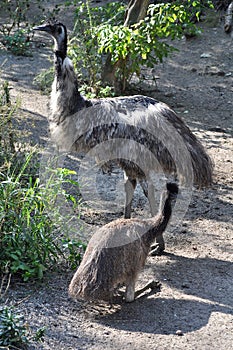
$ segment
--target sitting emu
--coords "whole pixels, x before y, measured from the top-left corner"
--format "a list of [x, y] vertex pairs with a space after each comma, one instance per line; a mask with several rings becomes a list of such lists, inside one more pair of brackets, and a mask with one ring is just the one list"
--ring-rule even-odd
[[[100, 164], [106, 163], [110, 160], [122, 168], [125, 174], [125, 192], [126, 196], [125, 203], [124, 218], [130, 218], [132, 200], [137, 181], [142, 185], [147, 181], [148, 187], [143, 189], [149, 200], [151, 215], [155, 216], [156, 210], [153, 177], [155, 173], [162, 172], [168, 174], [177, 175], [188, 181], [190, 173], [192, 178], [189, 182], [193, 183], [199, 188], [211, 185], [213, 168], [211, 160], [202, 145], [178, 115], [165, 104], [148, 97], [139, 95], [135, 96], [108, 98], [92, 99], [88, 100], [82, 97], [78, 89], [78, 82], [71, 62], [67, 55], [67, 29], [62, 23], [54, 22], [35, 27], [34, 29], [45, 32], [53, 37], [55, 45], [54, 53], [55, 75], [52, 87], [49, 122], [50, 126], [51, 137], [60, 151], [86, 153], [96, 148], [97, 145], [102, 145], [102, 151], [98, 152], [97, 158]], [[155, 241], [159, 244], [158, 251], [163, 251], [165, 247], [162, 235], [158, 235]], [[143, 152], [148, 149], [148, 156]]]
[[144, 266], [151, 246], [157, 236], [164, 232], [166, 228], [172, 213], [171, 201], [177, 197], [178, 191], [178, 186], [174, 183], [167, 183], [167, 189], [161, 194], [159, 213], [155, 217], [147, 219], [118, 219], [107, 224], [97, 230], [89, 241], [85, 254], [81, 263], [73, 277], [69, 287], [69, 293], [73, 298], [94, 301], [112, 301], [115, 289], [120, 285], [124, 284], [126, 286], [125, 299], [128, 302], [132, 302], [139, 293], [149, 288], [153, 288], [153, 283], [150, 283], [141, 290], [135, 293], [135, 284], [139, 273]]

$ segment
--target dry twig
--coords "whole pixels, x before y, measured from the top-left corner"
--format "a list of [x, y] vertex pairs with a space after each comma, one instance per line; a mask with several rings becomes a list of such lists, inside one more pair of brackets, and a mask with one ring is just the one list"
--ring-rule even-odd
[[2, 279], [1, 281], [0, 290], [0, 299], [4, 297], [6, 294], [9, 288], [11, 280], [11, 274], [5, 274]]

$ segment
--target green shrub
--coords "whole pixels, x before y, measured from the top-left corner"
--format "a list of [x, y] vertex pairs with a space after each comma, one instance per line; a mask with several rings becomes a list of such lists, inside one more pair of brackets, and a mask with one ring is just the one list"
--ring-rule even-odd
[[99, 97], [114, 96], [114, 89], [110, 86], [104, 86], [101, 80], [102, 79], [101, 74], [103, 60], [102, 55], [98, 52], [96, 30], [100, 24], [107, 21], [112, 24], [116, 21], [122, 21], [124, 17], [125, 6], [120, 2], [116, 2], [110, 3], [105, 6], [101, 6], [95, 7], [89, 6], [89, 0], [76, 8], [75, 15], [75, 25], [73, 29], [72, 36], [69, 42], [68, 49], [68, 55], [72, 60], [80, 82], [80, 91], [90, 98], [98, 96]]
[[45, 270], [53, 266], [63, 259], [72, 267], [80, 262], [85, 246], [82, 242], [71, 239], [68, 224], [69, 217], [63, 217], [59, 203], [60, 198], [68, 205], [76, 207], [80, 202], [64, 189], [64, 185], [74, 186], [78, 189], [78, 184], [72, 177], [75, 172], [62, 168], [49, 169], [49, 165], [43, 169], [43, 180], [39, 174], [39, 153], [27, 145], [16, 153], [17, 138], [12, 123], [13, 114], [17, 109], [17, 104], [11, 104], [8, 84], [4, 83], [0, 97], [0, 135], [3, 135], [0, 139], [0, 273], [19, 274], [26, 280], [30, 278], [42, 278]]
[[4, 349], [8, 349], [8, 345], [12, 350], [12, 348], [22, 346], [27, 345], [29, 340], [28, 337], [28, 328], [24, 319], [24, 316], [18, 311], [11, 307], [3, 306], [5, 307], [0, 307], [0, 345], [4, 347]]
[[0, 306], [0, 346], [3, 346], [3, 349], [22, 349], [27, 348], [27, 346], [31, 340], [38, 342], [42, 342], [44, 339], [45, 331], [45, 327], [42, 327], [36, 330], [35, 334], [32, 334], [31, 330], [26, 322], [23, 314], [17, 309], [12, 306]]
[[44, 70], [35, 77], [33, 81], [33, 84], [39, 88], [44, 94], [47, 94], [51, 92], [51, 88], [54, 77], [54, 67], [51, 67], [50, 69]]
[[1, 23], [0, 30], [0, 39], [7, 49], [11, 51], [15, 55], [27, 56], [31, 56], [30, 48], [32, 39], [34, 35], [32, 28], [35, 24], [35, 22], [51, 19], [58, 14], [62, 5], [56, 5], [49, 11], [47, 4], [48, 4], [47, 0], [37, 0], [33, 1], [27, 0], [16, 0], [12, 1], [6, 0], [1, 0], [1, 11], [6, 19], [5, 23]]
[[[173, 53], [176, 48], [166, 41], [168, 37], [173, 40], [177, 38], [181, 38], [184, 34], [189, 35], [195, 35], [199, 32], [196, 26], [193, 22], [194, 17], [199, 20], [201, 10], [206, 6], [210, 6], [211, 1], [195, 1], [191, 0], [185, 1], [178, 0], [169, 2], [150, 5], [146, 17], [138, 23], [129, 27], [124, 26], [124, 14], [126, 9], [126, 5], [119, 2], [107, 4], [105, 7], [94, 7], [90, 6], [88, 1], [77, 7], [76, 12], [76, 21], [72, 38], [69, 44], [69, 55], [73, 61], [80, 80], [83, 85], [82, 91], [87, 92], [89, 97], [97, 96], [101, 96], [103, 85], [112, 81], [115, 91], [119, 88], [118, 94], [124, 92], [134, 74], [140, 77], [141, 69], [143, 66], [152, 67], [159, 62], [162, 62], [164, 58]], [[108, 59], [105, 64], [103, 59], [107, 54]]]
[[12, 34], [6, 35], [3, 38], [3, 43], [9, 51], [10, 50], [14, 55], [19, 56], [32, 56], [30, 49], [31, 47], [29, 32], [23, 29], [20, 29], [18, 30]]
[[123, 24], [112, 24], [107, 22], [100, 25], [96, 29], [98, 41], [99, 53], [111, 54], [111, 62], [116, 78], [121, 86], [121, 91], [125, 91], [127, 85], [135, 73], [140, 77], [141, 68], [144, 66], [151, 68], [156, 64], [163, 61], [163, 59], [176, 50], [171, 44], [164, 40], [168, 38], [172, 40], [181, 38], [184, 34], [197, 34], [198, 30], [192, 20], [193, 16], [199, 19], [201, 5], [200, 1], [193, 1], [189, 0], [185, 2], [177, 1], [170, 3], [161, 3], [153, 5], [149, 5], [146, 17], [138, 23], [126, 28]]
[[[39, 177], [34, 181], [31, 176], [26, 174], [26, 169], [34, 155], [31, 152], [27, 157], [19, 173], [0, 174], [0, 263], [0, 270], [3, 272], [10, 272], [11, 274], [20, 273], [25, 281], [32, 277], [41, 279], [43, 277], [44, 271], [57, 263], [64, 254], [68, 253], [67, 261], [70, 262], [72, 253], [61, 240], [70, 236], [63, 233], [63, 231], [67, 232], [66, 222], [61, 214], [57, 200], [58, 196], [63, 196], [67, 202], [72, 202], [74, 206], [77, 203], [74, 197], [66, 193], [62, 186], [65, 183], [72, 181], [72, 186], [75, 181], [69, 180], [69, 176], [74, 173], [66, 169], [48, 170], [51, 174], [45, 184], [41, 183]], [[76, 263], [81, 260], [81, 252], [78, 248]], [[24, 183], [23, 178], [28, 177], [28, 182]], [[80, 249], [81, 242], [76, 243]], [[74, 256], [72, 260], [74, 263]]]

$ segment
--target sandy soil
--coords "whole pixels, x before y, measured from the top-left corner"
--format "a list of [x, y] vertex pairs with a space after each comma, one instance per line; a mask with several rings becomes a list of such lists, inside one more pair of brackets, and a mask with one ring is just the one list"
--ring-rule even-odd
[[[160, 291], [149, 293], [130, 304], [120, 304], [110, 308], [104, 304], [96, 306], [70, 300], [67, 295], [67, 288], [73, 272], [61, 271], [47, 275], [43, 283], [30, 285], [21, 283], [12, 284], [7, 296], [8, 300], [18, 303], [25, 314], [29, 325], [35, 329], [42, 326], [46, 327], [45, 341], [41, 345], [31, 344], [28, 349], [77, 349], [99, 350], [104, 349], [150, 349], [163, 350], [167, 349], [192, 350], [196, 349], [229, 350], [233, 349], [233, 268], [232, 264], [233, 242], [233, 141], [232, 137], [233, 105], [233, 37], [225, 34], [219, 17], [217, 14], [213, 21], [200, 24], [203, 32], [199, 37], [188, 40], [184, 39], [174, 44], [180, 51], [156, 67], [157, 83], [157, 90], [150, 94], [171, 106], [185, 121], [205, 145], [215, 164], [214, 184], [212, 188], [201, 192], [194, 191], [188, 211], [177, 229], [167, 231], [165, 235], [167, 246], [165, 255], [148, 258], [145, 270], [141, 273], [138, 283], [139, 287], [152, 278], [162, 281]], [[10, 83], [12, 96], [21, 98], [21, 108], [18, 115], [19, 128], [28, 131], [28, 140], [46, 150], [49, 144], [48, 126], [46, 121], [48, 96], [41, 95], [32, 84], [33, 79], [41, 70], [50, 66], [51, 49], [46, 46], [33, 49], [33, 57], [15, 57], [3, 51], [0, 52], [1, 79], [7, 79]], [[108, 214], [92, 208], [83, 213], [82, 219], [92, 231], [95, 227], [122, 215], [122, 209]], [[146, 200], [138, 190], [134, 206], [133, 216], [149, 216]], [[113, 176], [106, 175], [105, 181], [111, 183]], [[121, 181], [121, 175], [117, 173], [117, 181]], [[37, 42], [43, 40], [47, 46], [48, 42], [40, 37]], [[106, 186], [107, 194], [110, 189]]]

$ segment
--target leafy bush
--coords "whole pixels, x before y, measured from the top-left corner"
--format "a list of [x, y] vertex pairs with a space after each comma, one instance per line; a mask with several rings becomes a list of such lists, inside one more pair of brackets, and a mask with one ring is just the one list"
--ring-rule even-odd
[[3, 42], [7, 49], [9, 49], [14, 55], [21, 56], [30, 56], [32, 55], [30, 51], [31, 44], [30, 43], [30, 38], [29, 34], [26, 30], [20, 29], [10, 35], [5, 35], [3, 38]]
[[5, 307], [0, 307], [0, 345], [3, 346], [17, 347], [26, 345], [28, 342], [28, 331], [26, 323], [22, 314], [15, 310], [11, 307], [3, 306]]
[[176, 49], [163, 39], [169, 38], [173, 40], [177, 38], [181, 38], [184, 34], [197, 34], [198, 30], [192, 20], [193, 15], [199, 19], [201, 5], [199, 1], [193, 1], [189, 0], [185, 2], [176, 1], [171, 3], [161, 3], [149, 6], [146, 17], [138, 23], [126, 28], [123, 24], [115, 25], [104, 23], [97, 28], [97, 32], [99, 52], [111, 55], [111, 63], [117, 79], [121, 84], [121, 91], [125, 90], [135, 72], [139, 77], [142, 66], [152, 67], [166, 57]]
[[[72, 196], [67, 194], [62, 188], [62, 184], [69, 181], [69, 175], [74, 173], [66, 169], [58, 169], [51, 171], [50, 177], [45, 184], [41, 184], [39, 177], [34, 181], [29, 174], [27, 185], [21, 179], [26, 176], [26, 168], [33, 156], [31, 152], [27, 157], [25, 163], [19, 173], [0, 174], [0, 261], [0, 270], [3, 272], [10, 272], [11, 274], [20, 273], [25, 281], [32, 277], [42, 278], [45, 270], [58, 262], [59, 258], [64, 255], [64, 248], [68, 248], [62, 241], [62, 237], [67, 237], [63, 233], [65, 231], [65, 224], [64, 220], [59, 212], [59, 206], [57, 206], [57, 199], [59, 195], [63, 196], [68, 201], [72, 200], [75, 205], [75, 200]], [[74, 252], [70, 252], [70, 245], [67, 251], [69, 254], [68, 260]], [[81, 254], [77, 253], [76, 266], [77, 260], [81, 261]], [[84, 247], [79, 241], [76, 245]], [[75, 259], [73, 255], [72, 262]]]
[[[48, 9], [47, 0], [38, 0], [34, 1], [26, 0], [16, 0], [12, 1], [6, 0], [1, 0], [1, 10], [7, 20], [6, 19], [6, 23], [2, 23], [0, 27], [0, 33], [2, 36], [1, 40], [8, 50], [9, 50], [16, 55], [27, 56], [31, 55], [30, 50], [30, 45], [34, 34], [32, 30], [31, 30], [36, 21], [46, 19], [46, 20], [54, 18], [54, 16], [58, 14], [62, 5], [55, 5], [50, 12]], [[32, 14], [36, 13], [36, 15]]]
[[[191, 0], [185, 1], [178, 0], [169, 2], [150, 5], [146, 17], [138, 23], [129, 27], [124, 26], [124, 14], [126, 9], [126, 5], [120, 2], [107, 4], [105, 7], [91, 7], [88, 0], [76, 9], [76, 22], [73, 33], [73, 36], [69, 44], [69, 55], [72, 59], [75, 65], [80, 81], [84, 82], [89, 88], [93, 95], [101, 96], [101, 88], [104, 82], [98, 83], [102, 80], [105, 80], [105, 84], [111, 82], [114, 86], [115, 90], [119, 88], [118, 94], [124, 92], [134, 74], [140, 76], [142, 66], [152, 67], [173, 52], [176, 49], [169, 43], [165, 39], [169, 38], [173, 40], [177, 38], [181, 38], [184, 34], [189, 35], [194, 35], [199, 32], [193, 22], [193, 18], [199, 19], [201, 11], [205, 6], [210, 6], [211, 1], [195, 1]], [[103, 54], [107, 55], [107, 61], [105, 62]], [[107, 75], [112, 71], [109, 77]]]
[[37, 329], [34, 335], [31, 334], [28, 324], [26, 322], [23, 314], [12, 306], [2, 306], [0, 309], [0, 346], [2, 346], [6, 349], [19, 349], [26, 348], [31, 339], [35, 340], [37, 342], [42, 342], [44, 337], [45, 331], [45, 327], [40, 327], [42, 328]]
[[112, 24], [116, 21], [123, 21], [124, 16], [125, 6], [120, 2], [116, 2], [110, 3], [103, 7], [102, 6], [96, 7], [89, 6], [89, 0], [76, 8], [75, 15], [75, 25], [73, 30], [71, 39], [68, 46], [68, 54], [72, 60], [81, 85], [80, 91], [89, 97], [104, 97], [115, 94], [111, 86], [103, 86], [101, 79], [101, 72], [103, 60], [97, 46], [96, 28], [102, 23], [106, 22]]
[[12, 117], [18, 106], [11, 104], [8, 84], [4, 83], [3, 89], [0, 95], [0, 133], [2, 137], [0, 141], [0, 273], [20, 274], [25, 281], [32, 277], [42, 278], [45, 271], [63, 258], [72, 268], [80, 262], [85, 246], [82, 242], [70, 239], [66, 223], [68, 219], [62, 216], [57, 202], [61, 196], [67, 204], [72, 203], [73, 207], [79, 204], [74, 197], [66, 192], [63, 186], [65, 183], [78, 187], [78, 183], [72, 179], [74, 172], [67, 169], [60, 168], [54, 169], [45, 168], [43, 175], [47, 180], [42, 182], [38, 175], [38, 153], [27, 145], [27, 151], [16, 152], [16, 138], [12, 123]]
[[14, 114], [18, 107], [19, 103], [17, 102], [12, 105], [10, 98], [10, 91], [8, 82], [5, 81], [1, 86], [0, 95], [0, 169], [2, 169], [6, 163], [8, 163], [10, 155], [15, 152], [15, 144], [16, 140], [13, 131], [12, 119]]

